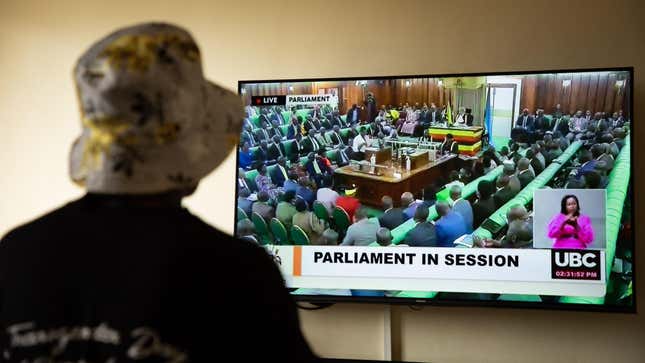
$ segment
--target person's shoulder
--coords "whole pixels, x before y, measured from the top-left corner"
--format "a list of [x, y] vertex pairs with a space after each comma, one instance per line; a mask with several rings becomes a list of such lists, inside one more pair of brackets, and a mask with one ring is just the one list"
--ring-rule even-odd
[[8, 241], [26, 241], [31, 240], [34, 235], [46, 234], [51, 231], [51, 227], [59, 227], [65, 225], [69, 226], [69, 223], [63, 223], [66, 221], [72, 221], [82, 213], [81, 206], [81, 198], [67, 203], [35, 218], [12, 229], [0, 238], [0, 244], [10, 243]]

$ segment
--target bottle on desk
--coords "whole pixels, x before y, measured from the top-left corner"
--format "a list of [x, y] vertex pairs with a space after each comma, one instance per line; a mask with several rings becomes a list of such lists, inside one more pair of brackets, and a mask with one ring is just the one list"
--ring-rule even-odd
[[375, 154], [376, 153], [372, 153], [372, 154], [370, 158], [370, 172], [373, 173], [375, 172], [376, 159]]
[[411, 169], [411, 161], [409, 155], [406, 155], [406, 171], [408, 171], [408, 173]]

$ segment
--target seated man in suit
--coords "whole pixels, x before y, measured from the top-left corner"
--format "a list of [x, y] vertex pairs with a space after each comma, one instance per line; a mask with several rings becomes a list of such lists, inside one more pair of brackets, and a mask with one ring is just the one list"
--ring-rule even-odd
[[534, 119], [534, 129], [535, 135], [534, 139], [542, 139], [546, 131], [550, 130], [550, 123], [548, 119], [544, 114], [544, 111], [541, 109], [537, 109], [535, 118]]
[[404, 210], [403, 211], [404, 219], [407, 220], [413, 217], [417, 208], [423, 203], [416, 200], [411, 192], [404, 192], [401, 196], [401, 206]]
[[431, 125], [438, 123], [442, 121], [442, 114], [441, 109], [437, 108], [436, 104], [432, 102], [431, 103], [428, 113], [429, 121]]
[[267, 142], [271, 140], [271, 136], [269, 132], [270, 132], [271, 129], [267, 127], [268, 128], [258, 128], [253, 131], [256, 140], [260, 141], [259, 142], [263, 141], [267, 141]]
[[[301, 153], [301, 146], [300, 144], [301, 136], [298, 135], [295, 139], [289, 141], [289, 140], [285, 142], [285, 151], [287, 151], [287, 153], [286, 158], [292, 163], [298, 163]], [[289, 147], [287, 149], [286, 144], [289, 143]]]
[[550, 130], [553, 134], [557, 131], [561, 133], [563, 135], [567, 135], [569, 132], [569, 117], [567, 116], [555, 117], [554, 115], [554, 117], [551, 121], [549, 132]]
[[512, 192], [515, 194], [519, 193], [522, 188], [521, 183], [519, 179], [516, 174], [515, 164], [510, 160], [503, 163], [503, 175], [508, 176], [509, 180], [509, 186]]
[[271, 179], [275, 185], [279, 187], [283, 187], [285, 181], [288, 180], [288, 169], [286, 165], [286, 160], [283, 156], [277, 157], [277, 163], [271, 171], [270, 175]]
[[324, 146], [319, 143], [316, 138], [317, 134], [317, 131], [312, 129], [306, 137], [303, 137], [300, 143], [301, 147], [301, 154], [303, 153], [308, 154], [312, 152], [317, 153], [320, 149], [324, 150]]
[[275, 164], [276, 160], [277, 159], [272, 159], [268, 156], [270, 155], [268, 146], [267, 141], [263, 140], [262, 140], [258, 148], [255, 153], [257, 157], [257, 161], [259, 161], [263, 162], [267, 165], [271, 165]]
[[331, 148], [330, 144], [325, 137], [325, 129], [321, 127], [315, 134], [314, 137], [318, 142], [320, 145], [322, 150], [326, 150]]
[[257, 145], [258, 141], [254, 135], [253, 130], [251, 126], [247, 126], [245, 125], [241, 134], [240, 142], [241, 144], [245, 143], [245, 142], [249, 144], [249, 148]]
[[487, 239], [475, 242], [478, 247], [499, 248], [533, 248], [533, 221], [527, 212], [525, 207], [519, 204], [515, 204], [509, 209], [506, 216], [508, 223], [508, 228], [505, 236], [501, 240]]
[[[520, 180], [521, 188], [524, 189], [529, 183], [535, 179], [535, 175], [529, 168], [530, 164], [530, 160], [526, 158], [520, 158], [517, 168], [518, 172], [518, 179]], [[531, 150], [527, 150], [527, 153]]]
[[526, 143], [530, 141], [534, 130], [534, 120], [533, 116], [529, 114], [529, 111], [526, 107], [518, 118], [515, 123], [514, 127], [511, 134], [511, 138], [515, 141], [523, 143]]
[[439, 242], [435, 227], [435, 226], [432, 222], [428, 221], [429, 213], [429, 209], [423, 205], [416, 209], [414, 216], [415, 227], [407, 232], [404, 241], [405, 244], [411, 247], [439, 247], [438, 241]]
[[251, 194], [249, 190], [247, 189], [240, 189], [238, 193], [237, 203], [237, 207], [243, 210], [249, 218], [251, 217], [252, 209], [253, 202], [248, 199]]
[[269, 160], [276, 160], [281, 157], [285, 157], [286, 155], [286, 151], [284, 147], [281, 142], [281, 138], [279, 136], [275, 136], [271, 139], [271, 143], [268, 147], [267, 155]]
[[463, 218], [467, 233], [471, 233], [473, 229], [473, 209], [468, 200], [462, 198], [462, 188], [456, 185], [451, 187], [450, 192], [450, 199], [453, 201], [452, 208], [453, 211], [460, 214]]
[[590, 149], [593, 159], [596, 160], [596, 165], [595, 169], [605, 175], [610, 172], [613, 168], [614, 164], [614, 160], [612, 156], [607, 153], [608, 144], [594, 144]]
[[275, 217], [275, 211], [273, 207], [269, 205], [269, 194], [265, 191], [260, 191], [257, 195], [257, 200], [252, 206], [252, 212], [257, 213], [265, 220], [267, 224], [270, 223], [271, 218]]
[[258, 119], [259, 124], [261, 129], [267, 129], [273, 126], [268, 116], [269, 110], [266, 108], [260, 108], [260, 113]]
[[332, 131], [328, 132], [327, 135], [331, 143], [331, 145], [335, 147], [339, 146], [343, 146], [346, 144], [345, 143], [340, 133], [340, 127], [337, 125], [335, 125]]
[[463, 235], [468, 233], [466, 229], [464, 218], [459, 213], [452, 211], [450, 206], [447, 202], [441, 201], [436, 203], [436, 211], [440, 217], [435, 224], [435, 228], [437, 239], [437, 247], [453, 247], [455, 240]]
[[473, 228], [478, 228], [492, 213], [496, 211], [496, 205], [493, 197], [494, 187], [495, 189], [493, 182], [486, 180], [481, 180], [477, 186], [477, 200], [472, 204], [473, 218]]
[[352, 148], [349, 146], [339, 146], [336, 155], [336, 159], [335, 161], [337, 165], [337, 167], [341, 167], [345, 166], [349, 164], [351, 159], [352, 159]]
[[[525, 153], [525, 158], [529, 160], [529, 164], [533, 169], [536, 175], [539, 175], [543, 170], [542, 164], [539, 161], [535, 155], [533, 149], [528, 149]], [[522, 181], [520, 177], [521, 170], [519, 170], [518, 173], [518, 179], [519, 177], [521, 182]], [[523, 184], [522, 188], [525, 186]], [[530, 180], [527, 181], [530, 182]]]
[[359, 207], [354, 214], [354, 223], [348, 227], [345, 237], [340, 245], [345, 246], [366, 246], [376, 241], [376, 233], [380, 226], [377, 218], [368, 218], [367, 211], [364, 207]]
[[376, 239], [376, 241], [379, 245], [384, 247], [391, 246], [392, 244], [393, 236], [392, 238], [391, 230], [385, 227], [382, 227], [377, 230]]
[[292, 118], [288, 129], [287, 130], [287, 139], [291, 140], [296, 138], [297, 136], [302, 135], [301, 125], [300, 124], [299, 119], [294, 117], [295, 118]]
[[457, 154], [459, 153], [458, 149], [458, 145], [457, 141], [455, 141], [452, 134], [447, 134], [445, 139], [442, 144], [441, 143], [440, 150], [441, 154], [445, 155], [448, 154]]
[[308, 161], [305, 163], [305, 167], [311, 179], [315, 182], [317, 186], [321, 186], [323, 184], [323, 180], [326, 175], [330, 175], [333, 173], [320, 159], [317, 155], [312, 152], [308, 154]]
[[307, 202], [309, 207], [311, 207], [316, 198], [316, 194], [313, 190], [312, 183], [308, 178], [303, 176], [298, 179], [298, 186], [296, 190], [296, 195], [301, 198]]
[[385, 227], [391, 230], [397, 227], [402, 224], [405, 220], [402, 208], [395, 208], [393, 205], [393, 199], [389, 196], [383, 196], [381, 200], [384, 212], [379, 218], [380, 225]]
[[596, 112], [592, 121], [591, 122], [594, 126], [597, 132], [603, 132], [608, 129], [608, 124], [607, 120], [603, 117], [603, 113], [599, 112]]
[[580, 165], [574, 173], [575, 179], [580, 179], [586, 172], [591, 171], [597, 171], [597, 165], [598, 161], [593, 158], [591, 153], [588, 149], [583, 149], [579, 151], [577, 160]]
[[348, 123], [341, 118], [338, 111], [336, 109], [335, 111], [334, 111], [328, 116], [330, 121], [331, 126], [339, 126], [340, 128], [344, 128], [348, 127]]
[[313, 121], [313, 119], [311, 116], [307, 116], [304, 121], [303, 126], [307, 134], [311, 134], [311, 130], [317, 130], [318, 128]]
[[511, 190], [509, 184], [509, 176], [503, 175], [497, 179], [497, 190], [494, 194], [495, 210], [498, 209], [509, 201], [514, 197], [516, 193]]

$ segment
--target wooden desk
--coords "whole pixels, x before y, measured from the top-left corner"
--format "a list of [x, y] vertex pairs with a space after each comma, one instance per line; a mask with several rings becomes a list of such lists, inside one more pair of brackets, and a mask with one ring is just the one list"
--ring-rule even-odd
[[447, 134], [452, 134], [455, 141], [459, 142], [459, 154], [475, 155], [481, 148], [481, 141], [483, 132], [483, 128], [479, 126], [461, 127], [454, 127], [432, 126], [427, 131], [434, 141], [440, 141], [444, 140]]
[[446, 178], [451, 171], [457, 169], [462, 161], [455, 155], [449, 155], [407, 172], [403, 166], [400, 179], [394, 176], [395, 169], [388, 160], [388, 168], [383, 175], [378, 176], [356, 171], [350, 166], [345, 166], [334, 170], [335, 185], [342, 185], [355, 184], [358, 188], [357, 193], [357, 197], [362, 203], [373, 206], [381, 206], [381, 199], [384, 195], [388, 195], [392, 197], [396, 206], [400, 206], [400, 195], [407, 191], [418, 194], [425, 188], [441, 177]]
[[366, 148], [365, 151], [365, 160], [369, 161], [373, 153], [376, 157], [376, 163], [379, 164], [383, 164], [392, 159], [392, 151], [391, 147], [386, 147], [382, 149], [376, 149]]

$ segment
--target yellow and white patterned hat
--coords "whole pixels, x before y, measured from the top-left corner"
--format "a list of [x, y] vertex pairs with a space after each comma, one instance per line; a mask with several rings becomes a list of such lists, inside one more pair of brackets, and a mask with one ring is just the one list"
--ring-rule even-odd
[[73, 143], [70, 158], [71, 179], [91, 192], [118, 194], [147, 194], [194, 188], [200, 180], [218, 166], [235, 146], [243, 118], [242, 101], [237, 95], [208, 81], [203, 76], [199, 49], [189, 33], [185, 30], [173, 25], [160, 23], [148, 23], [121, 29], [100, 40], [81, 56], [73, 70], [80, 107], [83, 134]]

